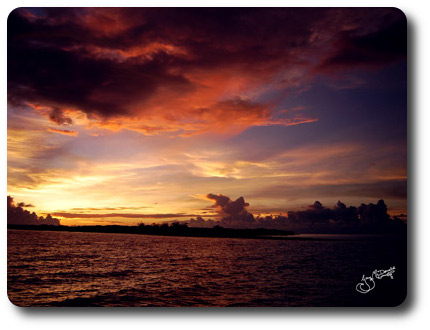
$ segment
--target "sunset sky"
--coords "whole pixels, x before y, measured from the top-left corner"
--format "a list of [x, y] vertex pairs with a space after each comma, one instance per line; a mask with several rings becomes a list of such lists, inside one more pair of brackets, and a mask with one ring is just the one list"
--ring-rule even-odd
[[135, 224], [141, 221], [150, 223], [201, 216], [212, 219], [219, 216], [207, 194], [223, 194], [234, 200], [243, 196], [253, 214], [278, 214], [303, 209], [317, 200], [326, 206], [333, 206], [340, 200], [350, 206], [384, 199], [391, 215], [406, 214], [407, 171], [406, 22], [404, 14], [395, 8], [377, 9], [211, 8], [201, 9], [179, 8], [61, 8], [29, 8], [13, 10], [8, 19], [8, 192], [18, 202], [30, 204], [26, 209], [42, 215], [49, 213], [60, 219], [62, 224]]

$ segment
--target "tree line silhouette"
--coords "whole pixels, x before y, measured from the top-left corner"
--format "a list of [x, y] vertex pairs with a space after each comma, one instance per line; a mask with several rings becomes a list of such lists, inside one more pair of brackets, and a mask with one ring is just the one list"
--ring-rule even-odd
[[83, 226], [65, 226], [61, 225], [57, 226], [51, 225], [17, 225], [9, 224], [8, 229], [38, 230], [76, 232], [88, 232], [111, 233], [139, 234], [148, 235], [173, 236], [200, 237], [238, 238], [273, 238], [294, 235], [295, 233], [291, 231], [272, 229], [259, 228], [253, 229], [240, 229], [226, 228], [219, 226], [215, 226], [212, 228], [206, 228], [190, 227], [185, 223], [176, 222], [169, 224], [154, 224], [148, 225], [141, 223], [136, 226], [107, 225]]

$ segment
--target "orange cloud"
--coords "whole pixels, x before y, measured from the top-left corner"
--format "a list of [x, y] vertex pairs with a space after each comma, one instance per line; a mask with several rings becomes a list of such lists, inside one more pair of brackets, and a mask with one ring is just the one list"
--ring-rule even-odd
[[[99, 128], [110, 130], [115, 132], [126, 129], [138, 132], [147, 135], [155, 135], [168, 132], [185, 137], [208, 133], [231, 134], [236, 134], [240, 133], [247, 128], [253, 126], [289, 126], [315, 122], [319, 119], [314, 117], [309, 117], [301, 113], [294, 114], [293, 118], [273, 118], [273, 112], [267, 105], [256, 103], [246, 99], [236, 98], [227, 100], [214, 103], [204, 107], [197, 107], [178, 100], [176, 105], [170, 104], [174, 102], [169, 100], [164, 104], [158, 105], [159, 111], [143, 110], [141, 114], [137, 113], [134, 117], [126, 116], [118, 116], [107, 119], [96, 115], [91, 118], [86, 126], [88, 129]], [[201, 100], [198, 104], [204, 104]], [[210, 102], [209, 97], [207, 102]]]
[[65, 130], [57, 129], [49, 127], [48, 126], [47, 131], [55, 133], [57, 133], [65, 135], [74, 136], [78, 136], [78, 132], [77, 131]]

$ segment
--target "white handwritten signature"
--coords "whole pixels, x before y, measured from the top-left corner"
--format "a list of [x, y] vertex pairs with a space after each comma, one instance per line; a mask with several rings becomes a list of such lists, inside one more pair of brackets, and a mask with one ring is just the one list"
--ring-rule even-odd
[[393, 280], [393, 274], [395, 271], [395, 266], [391, 267], [387, 270], [377, 270], [375, 269], [369, 277], [364, 276], [363, 274], [361, 282], [356, 285], [356, 290], [360, 293], [367, 293], [373, 289], [374, 289], [375, 285], [375, 283], [374, 278], [379, 279], [378, 280], [383, 278], [384, 277], [389, 277]]

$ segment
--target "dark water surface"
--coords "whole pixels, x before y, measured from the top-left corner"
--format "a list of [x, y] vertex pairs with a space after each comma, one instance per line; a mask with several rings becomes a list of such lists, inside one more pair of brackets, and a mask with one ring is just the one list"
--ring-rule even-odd
[[[258, 239], [198, 238], [96, 233], [55, 232], [8, 230], [8, 294], [11, 301], [18, 306], [396, 306], [402, 302], [406, 294], [406, 239], [397, 237], [362, 236], [343, 241], [285, 241]], [[395, 265], [394, 280], [387, 277], [375, 281], [376, 287], [367, 294], [358, 293], [355, 288], [364, 274], [369, 277], [374, 269], [388, 269]]]

